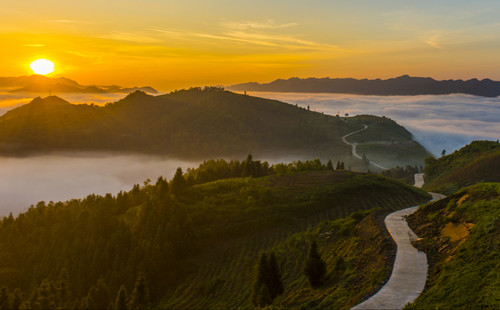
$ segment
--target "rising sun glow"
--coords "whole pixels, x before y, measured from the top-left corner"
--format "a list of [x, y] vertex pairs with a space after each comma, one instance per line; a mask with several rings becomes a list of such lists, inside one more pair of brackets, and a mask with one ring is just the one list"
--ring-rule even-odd
[[44, 75], [48, 74], [54, 71], [54, 64], [52, 61], [45, 59], [37, 59], [30, 64], [30, 68], [32, 69], [35, 74], [39, 74]]

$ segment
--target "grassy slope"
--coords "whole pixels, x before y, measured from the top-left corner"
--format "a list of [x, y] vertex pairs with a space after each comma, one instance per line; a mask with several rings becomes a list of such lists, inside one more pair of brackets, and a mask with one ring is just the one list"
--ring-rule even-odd
[[[234, 180], [222, 180], [197, 186], [197, 190], [203, 193], [206, 201], [213, 201], [210, 210], [213, 217], [208, 220], [213, 236], [203, 241], [207, 245], [194, 262], [199, 267], [178, 289], [165, 297], [161, 307], [178, 308], [251, 307], [249, 299], [253, 278], [254, 268], [260, 251], [275, 249], [280, 257], [284, 273], [287, 293], [276, 304], [297, 306], [308, 299], [320, 304], [327, 295], [342, 296], [345, 284], [352, 297], [338, 302], [345, 306], [353, 304], [382, 281], [387, 272], [384, 266], [384, 255], [374, 260], [368, 257], [378, 254], [380, 244], [385, 243], [380, 232], [375, 232], [373, 227], [359, 227], [352, 231], [347, 228], [355, 226], [358, 220], [343, 220], [344, 224], [334, 223], [325, 223], [315, 231], [291, 236], [327, 219], [334, 219], [346, 216], [353, 212], [378, 207], [392, 210], [410, 206], [424, 201], [429, 198], [424, 192], [389, 179], [373, 175], [363, 175], [346, 172], [325, 172], [298, 173], [294, 175], [274, 176], [263, 179], [261, 185], [271, 190], [266, 205], [255, 208], [248, 207], [248, 199], [237, 186], [228, 190]], [[334, 236], [328, 241], [322, 240], [320, 244], [325, 251], [335, 250], [345, 252], [346, 265], [350, 266], [342, 276], [331, 275], [326, 286], [317, 291], [308, 291], [306, 283], [299, 271], [302, 258], [306, 250], [305, 236], [311, 236], [318, 233], [318, 229], [322, 231], [335, 231]], [[365, 239], [369, 234], [375, 243], [370, 246]], [[331, 269], [335, 256], [327, 254]], [[334, 304], [333, 300], [323, 301], [330, 305]], [[340, 231], [347, 235], [336, 235]], [[246, 201], [239, 201], [241, 195]], [[364, 271], [358, 273], [358, 267]]]
[[200, 158], [239, 155], [275, 150], [302, 151], [317, 154], [323, 152], [333, 154], [337, 157], [348, 155], [348, 147], [339, 139], [343, 135], [362, 127], [356, 122], [347, 123], [337, 118], [306, 110], [278, 101], [242, 95], [216, 89], [199, 90], [199, 89], [181, 91], [159, 96], [151, 96], [138, 92], [129, 95], [120, 101], [101, 107], [86, 105], [73, 105], [56, 97], [35, 100], [29, 104], [10, 111], [0, 118], [0, 152], [28, 152], [56, 150], [80, 150], [129, 151], [167, 154]]
[[[420, 152], [423, 148], [411, 139], [411, 134], [391, 120], [373, 116], [362, 116], [350, 118], [341, 118], [321, 114], [278, 101], [237, 94], [215, 88], [183, 90], [160, 96], [152, 96], [139, 92], [134, 93], [119, 101], [100, 107], [89, 105], [72, 105], [57, 97], [37, 98], [32, 103], [12, 110], [0, 117], [0, 154], [30, 154], [38, 152], [69, 150], [134, 152], [164, 154], [201, 159], [216, 157], [241, 157], [251, 153], [260, 157], [282, 156], [286, 152], [287, 156], [295, 158], [318, 158], [349, 161], [350, 148], [342, 142], [341, 137], [351, 132], [361, 129], [364, 122], [370, 125], [369, 130], [358, 134], [371, 149], [368, 153], [375, 158], [385, 158], [393, 154], [406, 164], [412, 164], [416, 156], [420, 161], [428, 154]], [[353, 158], [353, 169], [362, 162]]]
[[409, 217], [408, 221], [413, 230], [424, 239], [417, 245], [426, 252], [431, 262], [428, 282], [425, 291], [408, 309], [414, 309], [445, 308], [449, 309], [468, 308], [500, 308], [500, 279], [499, 275], [500, 263], [500, 183], [484, 183], [463, 189], [455, 194], [437, 202], [428, 204]]
[[482, 182], [500, 182], [500, 143], [491, 141], [475, 141], [470, 144], [451, 154], [440, 158], [436, 160], [426, 159], [426, 185], [423, 187], [431, 191], [441, 192], [447, 194], [451, 194], [463, 187]]
[[358, 154], [366, 153], [369, 159], [388, 167], [399, 165], [423, 165], [423, 159], [430, 155], [426, 149], [412, 139], [412, 134], [403, 127], [387, 117], [376, 117], [369, 115], [361, 115], [352, 118], [357, 121], [367, 125], [368, 129], [348, 137], [349, 142], [358, 142], [357, 150]]

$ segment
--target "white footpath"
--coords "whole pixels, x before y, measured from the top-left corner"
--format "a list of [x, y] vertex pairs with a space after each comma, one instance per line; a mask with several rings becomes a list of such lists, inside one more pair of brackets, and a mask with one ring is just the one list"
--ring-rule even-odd
[[[412, 246], [411, 242], [419, 237], [410, 229], [404, 217], [416, 211], [419, 208], [416, 206], [394, 212], [386, 216], [385, 220], [385, 224], [389, 232], [397, 245], [397, 251], [392, 273], [388, 282], [374, 295], [365, 301], [352, 308], [353, 309], [401, 309], [408, 303], [412, 302], [421, 294], [424, 289], [427, 277], [428, 267], [426, 254], [417, 250]], [[423, 184], [423, 174], [415, 175], [416, 186], [421, 187]], [[432, 193], [433, 200], [442, 199], [443, 195]]]

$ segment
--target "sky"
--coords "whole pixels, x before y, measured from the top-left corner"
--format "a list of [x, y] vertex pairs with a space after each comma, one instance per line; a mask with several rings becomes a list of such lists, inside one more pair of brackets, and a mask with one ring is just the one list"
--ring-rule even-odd
[[500, 51], [500, 1], [492, 0], [466, 1], [462, 0], [418, 1], [394, 0], [351, 0], [347, 1], [323, 0], [268, 0], [264, 1], [188, 0], [178, 1], [160, 0], [80, 1], [32, 0], [12, 1], [0, 0], [0, 31], [2, 68], [0, 76], [18, 76], [32, 74], [28, 64], [39, 57], [54, 61], [56, 69], [50, 76], [62, 76], [74, 79], [83, 84], [117, 84], [125, 86], [138, 86], [149, 85], [164, 91], [194, 86], [215, 85], [229, 85], [249, 81], [268, 82], [278, 78], [301, 77], [323, 77], [388, 78], [408, 74], [414, 76], [429, 76], [438, 79], [452, 79], [489, 78], [500, 81], [500, 63], [497, 58]]

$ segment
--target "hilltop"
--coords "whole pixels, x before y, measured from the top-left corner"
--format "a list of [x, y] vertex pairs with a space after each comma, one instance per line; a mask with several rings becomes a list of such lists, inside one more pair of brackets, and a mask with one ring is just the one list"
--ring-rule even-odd
[[435, 159], [431, 157], [426, 158], [426, 165], [425, 169], [426, 177], [426, 181], [424, 188], [428, 190], [451, 194], [464, 187], [483, 182], [500, 182], [500, 143], [493, 141], [474, 141], [451, 154]]
[[413, 303], [404, 309], [448, 308], [455, 309], [471, 308], [486, 309], [498, 309], [500, 305], [500, 279], [498, 275], [500, 257], [499, 253], [500, 243], [500, 183], [481, 183], [464, 189], [446, 198], [420, 208], [413, 214], [408, 217], [409, 226], [423, 239], [417, 242], [417, 247], [427, 254], [430, 262], [429, 277], [425, 290]]
[[[405, 162], [422, 161], [428, 154], [425, 149], [413, 140], [410, 133], [390, 119], [378, 117], [359, 117], [343, 118], [326, 115], [278, 101], [237, 94], [218, 88], [192, 88], [154, 97], [139, 90], [114, 103], [110, 103], [103, 107], [92, 105], [73, 105], [58, 97], [36, 98], [30, 103], [12, 110], [0, 117], [0, 153], [19, 155], [56, 151], [94, 151], [133, 152], [168, 155], [178, 157], [202, 159], [214, 157], [241, 157], [251, 153], [258, 156], [300, 157], [343, 160], [354, 168], [364, 164], [351, 156], [351, 147], [344, 143], [341, 137], [349, 133], [362, 129], [365, 121], [370, 123], [362, 138], [364, 143], [386, 141], [366, 151], [368, 156], [381, 157], [398, 149], [395, 159]], [[377, 126], [378, 121], [384, 126]]]
[[[160, 177], [154, 185], [148, 181], [116, 195], [90, 195], [84, 199], [64, 202], [39, 203], [17, 217], [10, 216], [0, 221], [0, 256], [4, 265], [0, 270], [0, 282], [26, 307], [43, 308], [105, 309], [116, 300], [122, 287], [130, 294], [129, 304], [141, 302], [143, 307], [176, 308], [252, 308], [250, 297], [259, 253], [271, 250], [276, 251], [286, 293], [274, 302], [287, 308], [319, 304], [344, 308], [353, 305], [378, 288], [390, 272], [385, 260], [391, 257], [393, 246], [379, 224], [378, 218], [385, 213], [427, 201], [430, 196], [423, 191], [381, 176], [331, 170], [317, 161], [270, 167], [267, 163], [253, 160], [250, 156], [246, 161], [208, 161], [182, 175], [180, 170], [170, 182]], [[312, 291], [299, 271], [309, 240], [317, 240], [328, 266], [328, 274], [322, 287]], [[142, 291], [136, 287], [142, 282]]]
[[56, 93], [119, 93], [131, 93], [138, 90], [153, 94], [159, 93], [153, 88], [149, 86], [128, 88], [115, 85], [106, 86], [100, 85], [82, 85], [75, 81], [64, 77], [56, 78], [52, 78], [41, 75], [30, 75], [32, 76], [10, 77], [0, 77], [0, 89], [6, 89], [12, 92], [45, 93], [53, 92]]
[[488, 97], [496, 97], [500, 95], [500, 82], [487, 79], [479, 80], [475, 79], [465, 80], [444, 80], [440, 81], [427, 77], [411, 77], [407, 75], [384, 80], [378, 79], [370, 80], [366, 79], [340, 78], [314, 78], [300, 79], [302, 78], [278, 79], [269, 83], [262, 84], [254, 82], [232, 85], [227, 88], [237, 91], [285, 92], [322, 93], [343, 93], [363, 95], [378, 95], [382, 96], [397, 95], [440, 95], [457, 93]]

